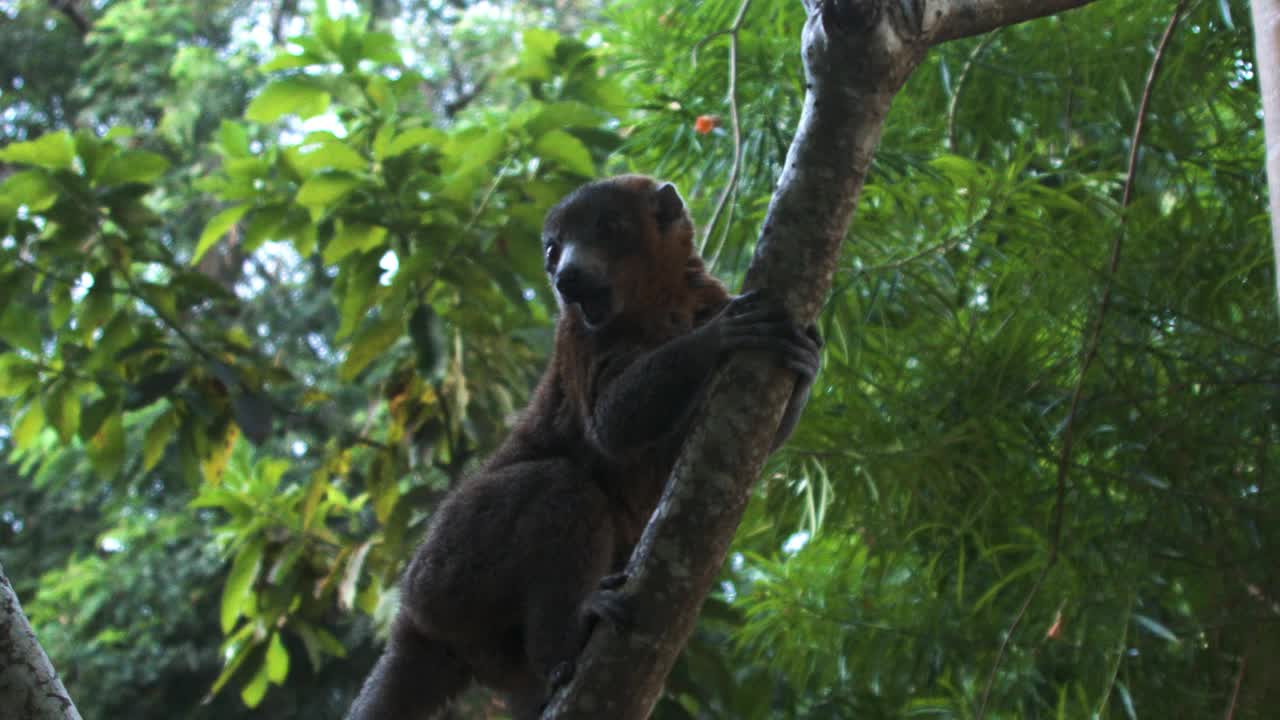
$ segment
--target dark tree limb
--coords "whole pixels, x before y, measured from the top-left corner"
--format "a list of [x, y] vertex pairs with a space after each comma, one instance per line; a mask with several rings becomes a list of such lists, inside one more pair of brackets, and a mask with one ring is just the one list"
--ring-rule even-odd
[[92, 24], [80, 9], [74, 0], [50, 0], [50, 6], [65, 16], [72, 24], [81, 36], [86, 35], [92, 28]]
[[36, 637], [20, 605], [15, 591], [0, 566], [0, 707], [2, 716], [14, 720], [80, 720], [80, 715]]
[[[829, 292], [840, 249], [893, 97], [932, 45], [1086, 4], [1089, 0], [805, 0], [809, 15], [801, 38], [807, 90], [801, 119], [745, 281], [746, 289], [766, 287], [783, 298], [797, 320], [813, 321]], [[720, 570], [795, 379], [758, 354], [741, 353], [727, 362], [714, 379], [702, 413], [688, 439], [662, 499], [626, 569], [630, 579], [621, 591], [635, 613], [635, 626], [623, 635], [606, 628], [595, 633], [583, 654], [573, 681], [551, 703], [543, 717], [636, 720], [647, 717], [661, 694], [665, 679], [693, 628], [702, 602]]]

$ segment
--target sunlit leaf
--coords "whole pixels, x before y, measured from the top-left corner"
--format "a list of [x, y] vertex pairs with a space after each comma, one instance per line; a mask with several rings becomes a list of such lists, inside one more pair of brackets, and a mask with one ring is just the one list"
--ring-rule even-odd
[[58, 131], [45, 134], [34, 140], [12, 143], [0, 149], [0, 161], [23, 165], [33, 165], [54, 170], [64, 170], [71, 169], [75, 154], [75, 146], [71, 135], [66, 131]]
[[246, 119], [261, 123], [270, 123], [288, 114], [294, 114], [303, 119], [309, 118], [324, 112], [329, 107], [330, 95], [317, 81], [301, 77], [292, 77], [273, 81], [266, 86], [251, 102], [245, 112]]

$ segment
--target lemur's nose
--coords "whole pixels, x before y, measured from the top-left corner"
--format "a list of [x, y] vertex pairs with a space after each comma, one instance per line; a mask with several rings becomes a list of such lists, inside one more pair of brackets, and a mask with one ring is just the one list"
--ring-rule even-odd
[[555, 282], [555, 287], [557, 291], [565, 301], [572, 302], [590, 293], [595, 289], [588, 274], [578, 266], [570, 266], [558, 271]]

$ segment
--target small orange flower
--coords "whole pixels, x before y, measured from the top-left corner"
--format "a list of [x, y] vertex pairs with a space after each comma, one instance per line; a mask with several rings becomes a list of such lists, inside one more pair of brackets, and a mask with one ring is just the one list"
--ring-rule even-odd
[[698, 133], [703, 135], [707, 134], [720, 125], [720, 118], [716, 115], [699, 115], [695, 121], [694, 130]]
[[1061, 609], [1056, 614], [1054, 621], [1046, 633], [1045, 637], [1048, 639], [1055, 639], [1060, 637], [1063, 627], [1063, 619]]

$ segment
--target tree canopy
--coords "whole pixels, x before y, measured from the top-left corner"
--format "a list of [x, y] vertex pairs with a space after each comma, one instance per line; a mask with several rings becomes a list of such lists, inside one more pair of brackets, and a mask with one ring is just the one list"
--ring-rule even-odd
[[[84, 718], [340, 716], [380, 648], [400, 572], [439, 499], [499, 441], [543, 365], [555, 311], [536, 242], [545, 209], [578, 184], [608, 172], [645, 172], [677, 183], [699, 222], [704, 255], [721, 278], [740, 284], [799, 115], [804, 88], [798, 45], [805, 9], [791, 0], [659, 3], [223, 0], [86, 2], [0, 1], [0, 163], [0, 561]], [[1277, 570], [1280, 362], [1259, 107], [1247, 2], [1109, 2], [934, 48], [895, 100], [821, 317], [825, 362], [798, 433], [767, 465], [718, 583], [654, 717], [1261, 717], [1280, 700], [1280, 574]], [[478, 690], [464, 701], [463, 716], [501, 717], [501, 707]]]

